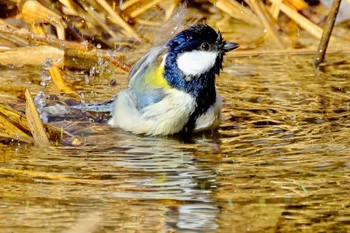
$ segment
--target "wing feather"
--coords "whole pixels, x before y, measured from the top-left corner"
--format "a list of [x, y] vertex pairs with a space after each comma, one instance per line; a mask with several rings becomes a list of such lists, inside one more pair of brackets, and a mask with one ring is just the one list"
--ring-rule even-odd
[[168, 85], [163, 75], [164, 70], [163, 64], [160, 63], [158, 58], [167, 50], [164, 46], [160, 46], [152, 49], [139, 60], [132, 68], [129, 75], [131, 78], [129, 84], [129, 88], [132, 89], [135, 94], [136, 98], [137, 107], [140, 111], [145, 107], [151, 104], [156, 103], [163, 99], [165, 95], [164, 90]]
[[152, 67], [157, 64], [157, 60], [167, 49], [167, 48], [163, 46], [159, 46], [153, 48], [141, 58], [138, 62], [133, 65], [129, 74], [130, 79], [129, 86], [133, 86], [134, 83], [138, 80], [144, 78], [143, 74], [144, 74]]

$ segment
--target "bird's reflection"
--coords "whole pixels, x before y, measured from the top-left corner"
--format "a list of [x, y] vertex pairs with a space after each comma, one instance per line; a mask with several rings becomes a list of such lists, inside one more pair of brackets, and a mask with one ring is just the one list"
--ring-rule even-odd
[[134, 171], [135, 176], [128, 178], [121, 187], [121, 191], [114, 192], [113, 196], [119, 198], [133, 198], [146, 201], [158, 201], [167, 203], [172, 201], [178, 203], [175, 205], [166, 205], [164, 214], [165, 218], [165, 225], [175, 227], [179, 229], [204, 230], [215, 229], [217, 226], [215, 221], [218, 210], [216, 206], [212, 204], [211, 192], [215, 187], [215, 172], [208, 166], [203, 166], [203, 161], [196, 159], [189, 150], [181, 149], [181, 145], [178, 139], [168, 138], [143, 137], [128, 135], [128, 139], [120, 141], [120, 146], [126, 149], [122, 156], [116, 158], [116, 165]]

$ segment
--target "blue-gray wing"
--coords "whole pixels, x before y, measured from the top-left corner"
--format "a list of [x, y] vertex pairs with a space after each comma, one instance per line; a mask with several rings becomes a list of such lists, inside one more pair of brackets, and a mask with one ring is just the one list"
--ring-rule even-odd
[[144, 78], [144, 76], [150, 68], [154, 67], [157, 63], [158, 58], [168, 49], [164, 46], [158, 46], [160, 47], [155, 47], [153, 48], [141, 58], [138, 62], [134, 64], [130, 71], [129, 75], [130, 79], [129, 86], [132, 87], [135, 83], [137, 81]]
[[158, 59], [166, 50], [165, 46], [160, 46], [151, 49], [148, 53], [143, 56], [132, 68], [130, 72], [129, 77], [131, 78], [129, 84], [129, 88], [133, 90], [136, 97], [137, 107], [140, 111], [145, 107], [151, 104], [156, 103], [163, 99], [165, 95], [163, 89], [151, 86], [147, 84], [146, 78], [146, 74], [150, 74], [149, 71], [159, 65]]

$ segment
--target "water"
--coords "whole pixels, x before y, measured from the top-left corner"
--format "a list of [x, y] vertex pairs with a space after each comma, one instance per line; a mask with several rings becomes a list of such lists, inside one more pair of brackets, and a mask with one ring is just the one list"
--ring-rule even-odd
[[[223, 74], [217, 81], [218, 90], [225, 99], [224, 119], [218, 132], [195, 135], [189, 139], [170, 137], [149, 137], [132, 135], [104, 124], [85, 121], [77, 116], [53, 123], [65, 127], [80, 143], [75, 146], [61, 145], [48, 148], [40, 148], [14, 141], [9, 145], [0, 144], [0, 232], [348, 232], [350, 223], [350, 149], [349, 145], [350, 125], [350, 82], [348, 57], [341, 55], [329, 56], [329, 60], [339, 62], [326, 68], [324, 73], [313, 70], [310, 63], [312, 56], [285, 55], [279, 56], [266, 55], [255, 57], [226, 57]], [[89, 102], [105, 100], [127, 85], [126, 75], [121, 73], [105, 78], [95, 77], [86, 85], [84, 74], [75, 72], [66, 74], [77, 88], [82, 99]], [[34, 91], [44, 90], [40, 85], [40, 69], [1, 70], [4, 82], [16, 83], [14, 75], [24, 87], [30, 84]], [[57, 96], [54, 101], [69, 99], [69, 97]], [[119, 85], [110, 86], [111, 79], [115, 79]], [[45, 94], [50, 93], [46, 87]]]

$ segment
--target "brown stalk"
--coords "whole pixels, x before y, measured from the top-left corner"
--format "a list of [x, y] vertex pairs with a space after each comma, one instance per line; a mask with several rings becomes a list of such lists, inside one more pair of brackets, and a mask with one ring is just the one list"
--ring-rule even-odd
[[73, 42], [57, 39], [56, 37], [49, 35], [45, 36], [39, 35], [37, 35], [28, 31], [24, 29], [16, 29], [9, 27], [5, 25], [0, 25], [0, 32], [3, 33], [14, 35], [27, 40], [31, 42], [43, 42], [54, 46], [62, 49], [66, 48], [73, 49], [88, 51], [93, 49], [95, 48], [92, 44], [86, 43], [85, 44]]
[[77, 95], [76, 91], [75, 91], [73, 86], [69, 84], [63, 79], [62, 75], [59, 70], [58, 66], [54, 64], [50, 69], [49, 72], [52, 79], [55, 85], [59, 90], [65, 92], [63, 93]]
[[107, 12], [110, 16], [112, 21], [119, 25], [126, 31], [128, 35], [134, 38], [139, 41], [143, 41], [142, 40], [138, 34], [134, 31], [132, 27], [123, 20], [112, 8], [105, 0], [96, 0]]
[[322, 29], [303, 16], [297, 12], [291, 9], [287, 6], [278, 0], [268, 0], [272, 3], [276, 4], [280, 9], [280, 10], [294, 21], [302, 28], [309, 32], [312, 35], [317, 38], [321, 38], [322, 33]]
[[83, 18], [92, 25], [96, 27], [100, 27], [105, 31], [113, 38], [117, 38], [117, 34], [113, 31], [110, 28], [106, 23], [104, 18], [99, 14], [97, 13], [95, 9], [98, 5], [92, 0], [80, 1], [76, 2], [71, 0], [60, 0], [60, 1], [65, 7], [65, 11], [68, 11], [67, 10], [73, 15], [79, 16]]
[[[6, 50], [0, 51], [0, 65], [12, 65], [16, 66], [31, 65], [35, 65], [39, 66], [43, 64], [47, 58], [51, 58], [53, 61], [57, 62], [61, 65], [63, 64], [64, 52], [63, 50], [53, 47], [45, 45], [39, 45], [41, 46], [29, 47], [23, 47], [13, 48]], [[30, 54], [30, 56], [27, 55]]]
[[252, 25], [261, 26], [261, 23], [254, 13], [250, 9], [235, 1], [223, 0], [208, 0], [216, 7], [222, 11], [228, 14], [232, 17], [245, 22]]
[[318, 68], [320, 64], [324, 61], [325, 56], [328, 45], [332, 32], [339, 9], [341, 2], [341, 0], [333, 0], [332, 5], [330, 9], [330, 13], [329, 14], [325, 25], [324, 28], [321, 40], [319, 45], [318, 50], [313, 63], [316, 68]]
[[124, 3], [120, 6], [120, 10], [124, 11], [125, 10], [135, 4], [142, 1], [143, 0], [128, 0], [130, 1], [122, 2]]
[[28, 89], [27, 89], [25, 93], [26, 101], [26, 115], [29, 127], [34, 139], [34, 141], [37, 145], [42, 146], [50, 146], [50, 143], [44, 127], [42, 123], [34, 103], [30, 93]]
[[264, 26], [267, 30], [269, 34], [272, 38], [273, 40], [280, 49], [285, 48], [285, 46], [279, 36], [275, 28], [272, 24], [270, 20], [270, 17], [266, 10], [265, 6], [262, 3], [262, 2], [255, 0], [245, 0], [249, 6], [253, 9], [258, 16]]
[[[270, 12], [273, 19], [274, 18], [276, 20], [277, 20], [280, 12], [280, 9], [277, 4], [273, 3], [270, 8]], [[282, 0], [277, 0], [280, 2], [282, 2]]]
[[145, 4], [138, 8], [134, 10], [130, 13], [130, 17], [134, 18], [138, 16], [154, 6], [158, 4], [164, 0], [154, 0], [150, 2]]
[[173, 0], [173, 1], [169, 8], [166, 12], [165, 21], [169, 20], [172, 16], [176, 8], [180, 3], [180, 0]]
[[0, 104], [0, 137], [16, 139], [22, 142], [30, 143], [34, 142], [33, 138], [26, 133], [24, 131], [29, 130], [28, 126], [24, 123], [26, 123], [24, 115], [21, 114], [13, 111], [11, 111], [4, 106]]
[[115, 39], [118, 38], [117, 34], [112, 30], [111, 29], [106, 23], [104, 17], [103, 17], [92, 8], [88, 7], [86, 9], [87, 15], [89, 15], [94, 23], [103, 28], [104, 31], [108, 32], [111, 36], [111, 37]]
[[23, 38], [29, 41], [39, 42], [43, 42], [51, 45], [58, 48], [67, 50], [90, 51], [95, 51], [96, 54], [105, 58], [112, 62], [116, 66], [127, 72], [130, 70], [130, 66], [129, 66], [119, 59], [109, 55], [106, 50], [100, 50], [95, 48], [95, 46], [89, 43], [80, 43], [67, 41], [58, 39], [53, 36], [48, 35], [48, 36], [37, 35], [26, 30], [14, 29], [5, 25], [0, 25], [0, 34], [2, 33], [7, 34], [14, 35], [18, 37]]

